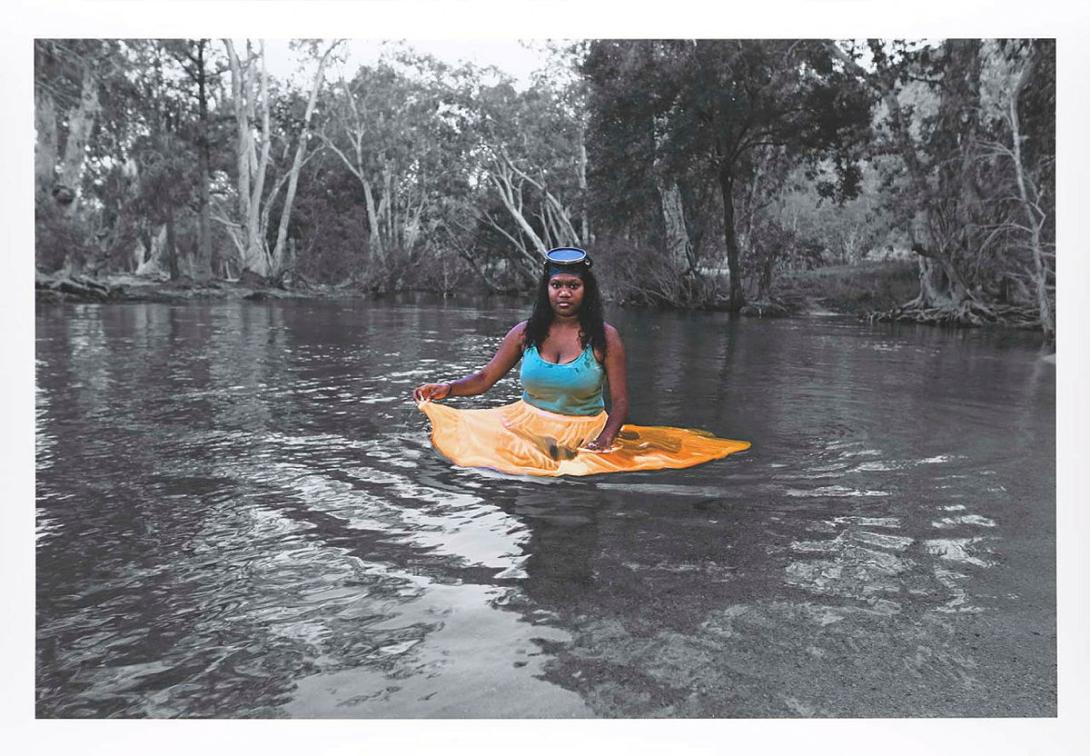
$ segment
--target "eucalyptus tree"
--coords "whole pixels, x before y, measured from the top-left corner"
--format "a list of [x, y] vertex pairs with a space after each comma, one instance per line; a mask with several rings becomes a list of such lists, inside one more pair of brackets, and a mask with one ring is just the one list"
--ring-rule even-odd
[[171, 279], [178, 279], [184, 273], [202, 277], [199, 256], [195, 266], [191, 260], [182, 261], [183, 254], [179, 248], [178, 216], [197, 193], [195, 176], [191, 168], [196, 162], [191, 143], [182, 136], [188, 117], [188, 98], [183, 73], [177, 69], [177, 54], [184, 41], [149, 40], [133, 47], [130, 59], [131, 78], [138, 96], [128, 115], [136, 128], [125, 150], [134, 166], [135, 194], [128, 206], [136, 216], [143, 253], [138, 270], [166, 268]]
[[120, 44], [116, 41], [88, 39], [37, 39], [34, 44], [35, 148], [35, 197], [37, 233], [36, 252], [38, 266], [48, 269], [63, 267], [71, 273], [83, 270], [85, 258], [96, 254], [99, 243], [92, 224], [86, 219], [96, 211], [94, 201], [88, 208], [87, 195], [90, 183], [87, 170], [94, 147], [95, 134], [99, 132], [105, 108], [113, 99], [125, 97], [124, 67], [118, 56]]
[[753, 182], [763, 149], [775, 146], [792, 160], [816, 165], [825, 160], [833, 167], [831, 178], [817, 182], [823, 196], [850, 197], [858, 190], [860, 149], [868, 134], [871, 95], [859, 82], [833, 65], [834, 55], [818, 40], [600, 40], [593, 43], [583, 69], [591, 84], [592, 129], [596, 131], [591, 161], [602, 159], [624, 172], [627, 163], [643, 193], [652, 185], [660, 197], [669, 195], [668, 177], [682, 179], [695, 173], [714, 177], [719, 187], [730, 289], [729, 306], [734, 311], [743, 305], [741, 248], [736, 207], [739, 195]]
[[[671, 83], [686, 76], [683, 59], [676, 55], [676, 43], [649, 41], [631, 43], [593, 42], [582, 67], [590, 82], [592, 172], [599, 188], [596, 204], [604, 226], [616, 231], [645, 226], [661, 230], [662, 241], [674, 271], [682, 275], [692, 275], [695, 267], [694, 250], [689, 231], [693, 213], [686, 213], [680, 184], [691, 181], [691, 160], [666, 148], [671, 116], [677, 117], [679, 89]], [[642, 208], [642, 222], [633, 223], [640, 214]]]
[[448, 114], [450, 97], [442, 82], [448, 67], [432, 58], [402, 51], [371, 66], [362, 66], [350, 80], [337, 82], [329, 91], [325, 104], [328, 114], [319, 132], [323, 145], [338, 158], [343, 169], [350, 173], [359, 188], [368, 231], [367, 265], [374, 278], [384, 269], [412, 258], [428, 240], [426, 232], [438, 223], [441, 188], [453, 190], [459, 168], [459, 136]]
[[102, 94], [104, 69], [113, 65], [110, 60], [111, 44], [101, 40], [67, 40], [35, 39], [35, 115], [36, 131], [35, 158], [36, 188], [38, 193], [50, 197], [69, 217], [76, 214], [83, 191], [82, 182], [89, 142], [102, 109]]
[[578, 191], [576, 198], [578, 221], [578, 235], [583, 243], [590, 244], [594, 241], [589, 214], [587, 135], [589, 119], [587, 107], [589, 91], [586, 80], [581, 74], [581, 67], [589, 51], [590, 40], [578, 40], [561, 42], [548, 41], [524, 44], [536, 47], [544, 58], [543, 65], [532, 74], [531, 86], [537, 89], [554, 92], [554, 116], [571, 125], [570, 138], [574, 147], [575, 161], [574, 167]]
[[985, 107], [985, 115], [991, 119], [991, 137], [983, 142], [983, 157], [996, 162], [993, 204], [998, 212], [989, 229], [989, 238], [1002, 237], [1004, 244], [1004, 276], [1018, 286], [1029, 290], [1023, 298], [1033, 300], [1041, 329], [1048, 338], [1055, 335], [1055, 198], [1054, 187], [1055, 151], [1055, 40], [1001, 40], [994, 46], [992, 74], [983, 85], [990, 107]]
[[169, 39], [126, 40], [123, 45], [125, 76], [130, 92], [123, 108], [105, 107], [95, 151], [131, 174], [132, 184], [129, 194], [100, 192], [100, 199], [109, 206], [116, 206], [119, 216], [135, 225], [137, 267], [142, 272], [169, 270], [172, 279], [182, 275], [204, 281], [211, 277], [215, 250], [210, 219], [213, 168], [221, 168], [225, 153], [222, 130], [224, 97], [219, 93], [224, 63], [207, 40]]
[[536, 279], [544, 253], [551, 247], [582, 244], [586, 223], [582, 220], [585, 191], [585, 159], [581, 129], [566, 100], [565, 89], [543, 80], [521, 92], [510, 81], [502, 78], [494, 83], [475, 81], [471, 89], [463, 91], [465, 119], [464, 129], [474, 137], [470, 165], [472, 185], [477, 188], [474, 205], [480, 229], [506, 252], [506, 258], [526, 283]]
[[[186, 152], [185, 139], [180, 133], [187, 120], [184, 88], [179, 84], [179, 72], [159, 40], [37, 40], [35, 44], [36, 196], [39, 264], [47, 269], [61, 266], [49, 249], [63, 246], [64, 267], [70, 272], [132, 267], [129, 252], [146, 225], [148, 204], [140, 197], [141, 158], [155, 142], [156, 164], [162, 168], [165, 152]], [[190, 154], [186, 160], [169, 160], [176, 171], [170, 193], [160, 193], [153, 203], [160, 208], [168, 201], [184, 204]]]
[[[891, 143], [904, 162], [910, 189], [909, 227], [912, 249], [921, 257], [921, 292], [914, 304], [923, 307], [939, 306], [952, 309], [966, 307], [977, 298], [964, 273], [964, 257], [974, 254], [968, 236], [979, 223], [980, 194], [975, 149], [980, 130], [980, 39], [946, 40], [939, 53], [926, 46], [917, 52], [900, 41], [887, 45], [876, 39], [868, 43], [874, 72], [869, 74], [846, 52], [831, 42], [828, 47], [846, 67], [869, 83], [881, 97], [886, 110], [886, 125]], [[918, 142], [911, 131], [912, 113], [902, 105], [898, 90], [910, 77], [930, 81], [938, 86], [938, 101], [934, 115], [920, 121], [922, 136]]]
[[[1052, 218], [1051, 191], [1054, 151], [1054, 47], [1047, 41], [954, 39], [933, 43], [869, 40], [864, 50], [850, 44], [828, 46], [849, 72], [880, 95], [885, 110], [876, 151], [893, 153], [901, 159], [902, 191], [888, 193], [891, 207], [907, 228], [912, 250], [918, 255], [920, 288], [918, 296], [894, 312], [894, 316], [931, 321], [979, 324], [998, 319], [1011, 298], [1020, 299], [1023, 279], [1031, 279], [1037, 291], [1037, 308], [1044, 331], [1051, 331], [1049, 301]], [[1018, 260], [1030, 256], [1032, 269], [1026, 272]], [[865, 54], [870, 61], [866, 68], [858, 62]]]
[[[272, 98], [263, 39], [259, 41], [256, 53], [250, 39], [245, 42], [245, 59], [241, 56], [232, 40], [224, 39], [231, 75], [231, 93], [236, 125], [236, 189], [237, 211], [232, 219], [224, 207], [216, 218], [228, 231], [238, 251], [243, 270], [262, 278], [279, 278], [285, 271], [287, 251], [287, 231], [301, 168], [307, 159], [311, 123], [327, 65], [341, 41], [335, 40], [321, 48], [313, 43], [308, 43], [315, 62], [315, 71], [306, 99], [304, 111], [294, 133], [283, 133], [280, 153], [284, 160], [291, 154], [291, 164], [272, 164], [272, 148], [276, 135], [271, 118]], [[286, 188], [276, 232], [270, 247], [271, 214], [279, 193]], [[265, 186], [271, 169], [280, 171], [267, 193]]]
[[197, 204], [198, 238], [197, 251], [192, 270], [198, 280], [206, 280], [212, 276], [212, 261], [211, 194], [212, 146], [214, 129], [210, 105], [226, 67], [218, 60], [211, 39], [179, 39], [161, 41], [164, 46], [184, 72], [191, 85], [195, 88], [196, 116], [191, 127], [183, 130], [192, 134], [190, 139], [196, 151], [197, 159], [196, 196]]

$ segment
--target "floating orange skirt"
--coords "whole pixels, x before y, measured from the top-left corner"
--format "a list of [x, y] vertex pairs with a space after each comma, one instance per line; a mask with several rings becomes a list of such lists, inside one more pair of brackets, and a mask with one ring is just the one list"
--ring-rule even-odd
[[668, 427], [624, 425], [609, 452], [583, 451], [582, 447], [596, 438], [609, 419], [606, 411], [593, 416], [563, 415], [539, 409], [521, 400], [496, 408], [463, 410], [430, 401], [418, 402], [418, 407], [431, 420], [433, 445], [445, 456], [459, 466], [491, 468], [505, 473], [543, 476], [582, 475], [669, 468], [686, 468], [750, 448], [750, 442], [719, 438], [705, 431]]

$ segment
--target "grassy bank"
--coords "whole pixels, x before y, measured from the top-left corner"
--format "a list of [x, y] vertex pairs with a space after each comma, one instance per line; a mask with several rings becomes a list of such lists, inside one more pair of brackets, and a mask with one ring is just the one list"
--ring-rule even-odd
[[863, 315], [875, 311], [887, 310], [911, 300], [919, 292], [918, 269], [915, 260], [866, 262], [855, 265], [834, 266], [780, 275], [773, 284], [771, 296], [794, 312], [804, 312], [822, 309], [844, 314]]

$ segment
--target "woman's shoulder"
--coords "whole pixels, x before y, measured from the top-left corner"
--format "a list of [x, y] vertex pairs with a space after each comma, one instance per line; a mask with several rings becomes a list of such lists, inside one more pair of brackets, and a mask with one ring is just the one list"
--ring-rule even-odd
[[528, 321], [527, 320], [523, 320], [511, 328], [505, 336], [503, 340], [517, 343], [521, 349], [525, 346], [525, 338]]
[[608, 322], [603, 323], [607, 343], [619, 343], [621, 339], [619, 330]]

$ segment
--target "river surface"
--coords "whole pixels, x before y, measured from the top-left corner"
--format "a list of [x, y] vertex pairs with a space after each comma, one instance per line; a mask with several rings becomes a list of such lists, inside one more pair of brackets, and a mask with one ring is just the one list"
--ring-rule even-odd
[[[754, 443], [750, 450], [693, 469], [540, 480], [453, 467], [430, 447], [426, 420], [409, 398], [421, 381], [457, 378], [481, 366], [524, 309], [507, 303], [471, 305], [434, 301], [39, 305], [36, 327], [37, 714], [41, 717], [669, 717], [1055, 716], [1055, 372], [1031, 334], [944, 330], [834, 318], [732, 321], [723, 313], [607, 312], [626, 340], [633, 423], [695, 427]], [[518, 398], [517, 370], [484, 397], [453, 400], [461, 407], [499, 405]]]

